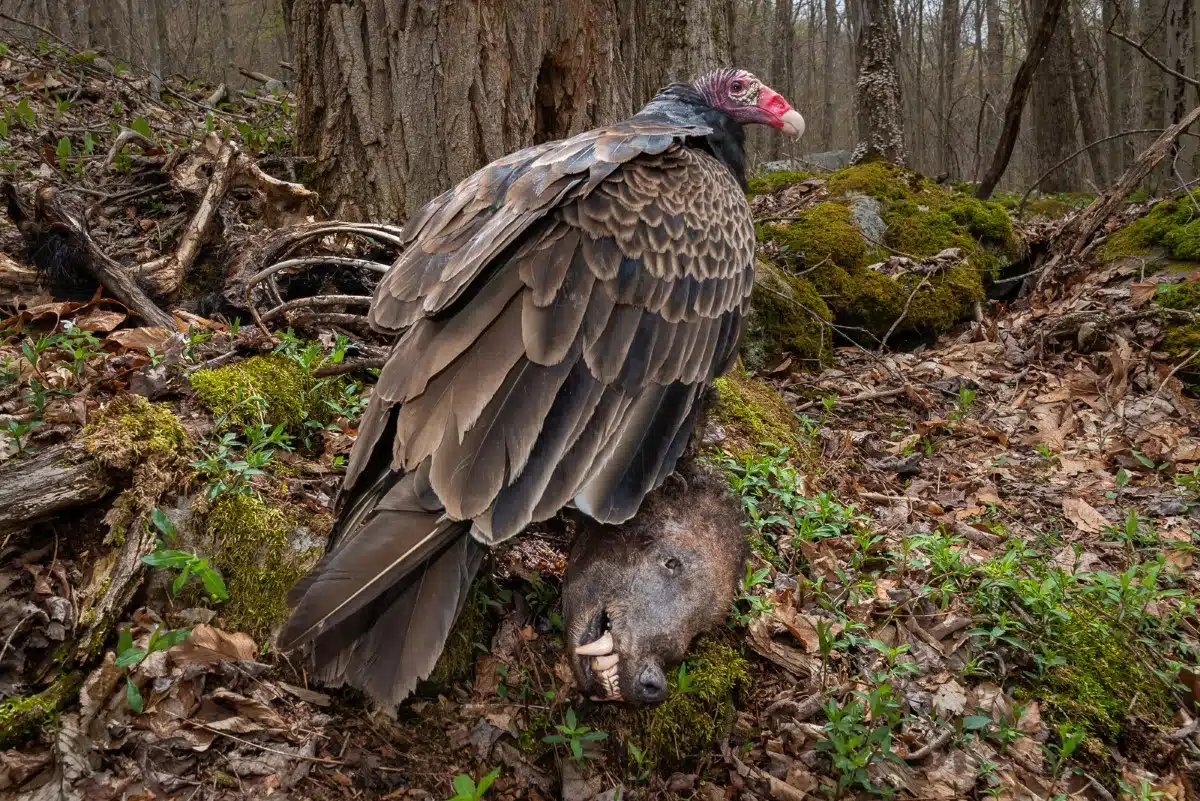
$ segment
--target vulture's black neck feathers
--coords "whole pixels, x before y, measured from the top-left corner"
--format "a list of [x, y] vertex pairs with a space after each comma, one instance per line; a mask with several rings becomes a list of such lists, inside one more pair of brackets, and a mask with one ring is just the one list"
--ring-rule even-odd
[[673, 84], [661, 90], [634, 118], [665, 119], [678, 124], [705, 126], [711, 129], [712, 133], [703, 137], [688, 138], [687, 145], [705, 150], [727, 166], [743, 189], [747, 188], [745, 173], [744, 132], [742, 125], [722, 111], [709, 106], [701, 94], [695, 87], [685, 84]]

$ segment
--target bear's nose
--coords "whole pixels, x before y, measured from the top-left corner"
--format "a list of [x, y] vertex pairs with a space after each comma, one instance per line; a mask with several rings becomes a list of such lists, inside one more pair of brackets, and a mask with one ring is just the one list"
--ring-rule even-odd
[[637, 677], [634, 691], [635, 701], [649, 705], [661, 703], [666, 697], [667, 691], [666, 679], [661, 669], [656, 664], [648, 664], [642, 668]]

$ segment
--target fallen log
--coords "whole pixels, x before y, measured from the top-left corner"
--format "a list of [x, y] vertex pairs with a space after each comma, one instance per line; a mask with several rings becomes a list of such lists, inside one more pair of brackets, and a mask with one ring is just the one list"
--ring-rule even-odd
[[13, 459], [0, 466], [0, 535], [71, 508], [100, 500], [113, 489], [112, 479], [108, 472], [74, 447], [68, 444], [54, 447], [27, 459]]

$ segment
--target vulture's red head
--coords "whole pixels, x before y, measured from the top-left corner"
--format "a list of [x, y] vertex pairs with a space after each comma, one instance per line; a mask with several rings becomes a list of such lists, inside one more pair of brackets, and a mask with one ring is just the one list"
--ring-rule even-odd
[[800, 137], [805, 132], [805, 121], [801, 114], [792, 108], [786, 99], [766, 85], [750, 72], [738, 69], [725, 69], [709, 73], [696, 81], [695, 88], [710, 106], [721, 111], [742, 124], [763, 124], [776, 128], [793, 137]]

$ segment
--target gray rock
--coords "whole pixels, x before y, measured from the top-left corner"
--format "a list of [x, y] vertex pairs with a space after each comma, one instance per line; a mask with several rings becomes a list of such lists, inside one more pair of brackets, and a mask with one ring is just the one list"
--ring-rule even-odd
[[831, 151], [807, 154], [798, 158], [765, 162], [760, 169], [765, 172], [774, 172], [786, 170], [817, 170], [832, 172], [847, 166], [851, 163], [852, 152], [847, 150]]
[[863, 195], [857, 195], [852, 198], [849, 204], [853, 223], [860, 233], [869, 243], [878, 244], [882, 243], [886, 234], [886, 225], [882, 217], [882, 204], [875, 198]]

